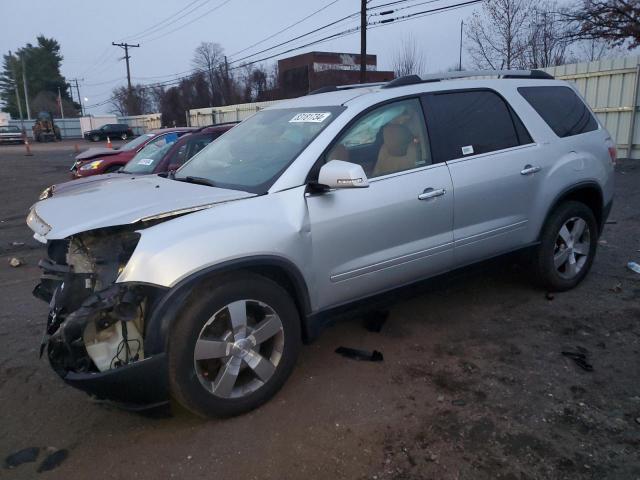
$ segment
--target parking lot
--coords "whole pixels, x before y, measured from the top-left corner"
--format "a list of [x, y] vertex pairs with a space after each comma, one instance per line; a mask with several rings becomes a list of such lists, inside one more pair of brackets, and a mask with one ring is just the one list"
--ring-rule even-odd
[[[74, 479], [99, 478], [132, 479], [180, 478], [271, 479], [308, 478], [381, 479], [583, 478], [640, 479], [640, 275], [625, 268], [629, 260], [640, 262], [640, 162], [620, 162], [616, 175], [616, 197], [592, 271], [576, 290], [551, 295], [530, 285], [528, 273], [517, 257], [484, 263], [415, 290], [390, 307], [390, 315], [379, 333], [366, 330], [356, 315], [325, 331], [319, 340], [303, 349], [295, 373], [273, 400], [254, 412], [228, 420], [206, 421], [178, 410], [172, 417], [151, 418], [109, 408], [64, 385], [38, 353], [48, 306], [30, 295], [39, 275], [37, 262], [45, 251], [32, 237], [23, 219], [43, 187], [66, 180], [74, 154], [74, 141], [33, 145], [33, 156], [24, 156], [24, 146], [0, 146], [0, 346], [0, 404], [2, 408], [1, 457], [29, 447], [40, 447], [38, 461], [0, 471], [1, 478], [33, 478], [48, 450], [65, 449], [69, 455], [56, 467], [38, 477]], [[355, 361], [335, 354], [337, 346], [382, 351], [383, 362]], [[584, 352], [594, 371], [584, 370], [561, 352]], [[13, 256], [25, 263], [14, 269], [8, 264]], [[80, 140], [82, 150], [91, 145]]]

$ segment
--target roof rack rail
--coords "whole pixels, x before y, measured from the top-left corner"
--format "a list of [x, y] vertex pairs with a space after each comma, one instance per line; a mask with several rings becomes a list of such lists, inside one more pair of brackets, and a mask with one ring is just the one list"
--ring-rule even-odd
[[311, 91], [306, 95], [313, 95], [322, 93], [333, 92], [343, 90], [347, 90], [359, 88], [372, 87], [379, 86], [383, 86], [387, 84], [387, 82], [374, 82], [370, 83], [364, 83], [344, 85], [334, 86], [327, 86]]
[[401, 86], [421, 83], [436, 82], [442, 80], [489, 76], [505, 79], [546, 79], [553, 80], [553, 76], [541, 70], [478, 70], [476, 71], [457, 71], [419, 76], [417, 75], [411, 75], [400, 77], [385, 84], [382, 88], [393, 88]]

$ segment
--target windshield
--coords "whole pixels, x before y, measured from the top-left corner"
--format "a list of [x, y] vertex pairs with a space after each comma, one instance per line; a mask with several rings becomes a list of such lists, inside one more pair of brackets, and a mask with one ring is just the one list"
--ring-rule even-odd
[[138, 137], [123, 145], [119, 150], [124, 151], [129, 151], [137, 149], [141, 145], [154, 136], [156, 134], [150, 133], [149, 134], [145, 134]]
[[323, 129], [329, 124], [343, 111], [345, 107], [333, 106], [264, 110], [259, 112], [236, 126], [210, 144], [190, 160], [176, 172], [175, 180], [187, 180], [191, 177], [203, 179], [216, 186], [255, 193], [264, 193], [280, 175]]
[[20, 133], [20, 129], [16, 126], [0, 126], [0, 133]]
[[152, 173], [157, 166], [168, 151], [173, 145], [173, 143], [168, 143], [163, 146], [143, 156], [139, 155], [148, 149], [145, 147], [142, 151], [126, 164], [123, 172], [128, 173]]

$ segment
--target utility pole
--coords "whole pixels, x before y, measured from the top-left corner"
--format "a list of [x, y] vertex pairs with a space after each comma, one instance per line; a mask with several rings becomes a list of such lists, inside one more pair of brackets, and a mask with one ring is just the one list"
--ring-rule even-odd
[[366, 43], [366, 33], [367, 22], [366, 15], [367, 9], [366, 5], [368, 0], [361, 0], [361, 10], [360, 14], [361, 20], [360, 30], [361, 34], [360, 64], [360, 83], [366, 83], [366, 50], [367, 52]]
[[460, 36], [459, 55], [459, 71], [462, 71], [462, 52], [463, 34], [463, 30], [464, 22], [462, 19], [460, 27]]
[[[17, 75], [14, 68], [13, 72], [13, 76], [15, 93], [17, 105], [21, 122], [21, 129], [24, 133], [24, 124], [23, 113], [22, 111], [20, 97], [19, 98], [18, 84]], [[12, 51], [8, 51], [10, 59], [12, 56]]]
[[78, 102], [81, 108], [81, 116], [85, 116], [84, 111], [82, 99], [80, 93], [78, 81], [82, 81], [85, 79], [81, 78], [83, 79], [73, 78], [75, 79], [69, 79], [70, 82], [75, 82], [75, 85], [78, 97]]
[[24, 92], [25, 101], [27, 114], [27, 120], [31, 120], [30, 106], [29, 104], [27, 84], [26, 77], [26, 70], [24, 58], [24, 52], [19, 56], [21, 56], [22, 66], [22, 76]]
[[61, 118], [62, 119], [64, 120], [64, 114], [62, 102], [61, 91], [60, 87], [58, 85], [58, 101], [60, 110]]
[[128, 53], [128, 48], [138, 48], [141, 46], [138, 44], [134, 44], [136, 45], [125, 43], [118, 43], [112, 42], [112, 46], [117, 46], [123, 48], [125, 52], [125, 56], [127, 72], [128, 90], [129, 94], [131, 94], [132, 87], [131, 82], [129, 61], [130, 57]]

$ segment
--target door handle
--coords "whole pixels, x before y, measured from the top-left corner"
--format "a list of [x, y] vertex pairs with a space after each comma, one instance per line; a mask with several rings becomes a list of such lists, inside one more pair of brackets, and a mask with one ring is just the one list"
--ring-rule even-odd
[[428, 188], [424, 190], [422, 194], [418, 195], [418, 199], [421, 200], [426, 200], [440, 196], [444, 195], [447, 191], [444, 189], [438, 189], [436, 190], [432, 188]]
[[529, 164], [528, 163], [520, 173], [523, 175], [527, 175], [534, 174], [540, 171], [542, 167], [537, 166], [533, 166]]

